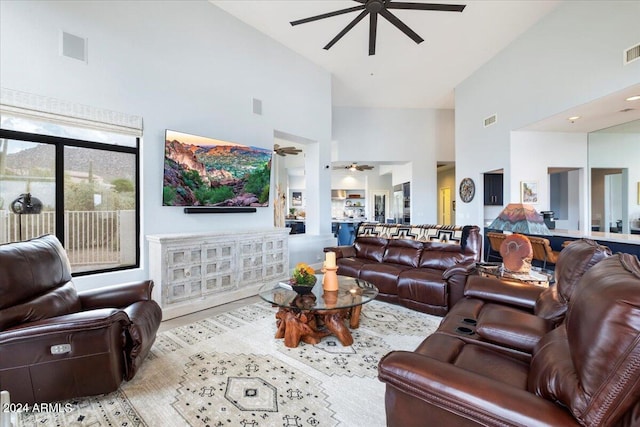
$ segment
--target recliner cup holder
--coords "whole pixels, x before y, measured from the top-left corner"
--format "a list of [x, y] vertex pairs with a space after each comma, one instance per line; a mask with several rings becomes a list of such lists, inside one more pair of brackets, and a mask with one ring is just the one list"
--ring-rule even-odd
[[466, 327], [460, 326], [456, 328], [455, 331], [461, 334], [470, 335], [471, 335], [475, 332], [471, 329]]
[[477, 324], [477, 320], [470, 318], [465, 318], [461, 321], [466, 324], [473, 325], [475, 326]]

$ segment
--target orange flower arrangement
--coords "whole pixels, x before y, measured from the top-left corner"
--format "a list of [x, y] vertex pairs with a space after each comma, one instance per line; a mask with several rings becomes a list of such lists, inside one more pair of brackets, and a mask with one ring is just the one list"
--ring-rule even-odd
[[289, 282], [292, 285], [308, 286], [312, 286], [316, 284], [317, 279], [315, 275], [315, 270], [306, 263], [298, 263], [295, 268], [292, 276]]

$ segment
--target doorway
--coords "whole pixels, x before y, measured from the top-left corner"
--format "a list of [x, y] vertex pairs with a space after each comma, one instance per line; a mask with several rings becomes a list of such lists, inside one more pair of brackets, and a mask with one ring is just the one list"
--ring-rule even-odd
[[624, 168], [591, 168], [591, 209], [592, 231], [598, 231], [620, 233], [624, 233], [629, 231], [623, 229], [629, 226], [625, 221], [625, 214], [628, 210], [628, 193], [625, 189], [628, 178], [628, 169]]
[[384, 223], [389, 216], [389, 191], [385, 190], [372, 190], [372, 202], [374, 203], [369, 203], [373, 210], [370, 218], [377, 222]]
[[625, 184], [627, 181], [628, 170], [616, 168], [591, 168], [591, 225], [593, 231], [607, 231], [613, 233], [619, 233], [628, 232], [623, 230], [625, 223], [627, 223], [626, 206], [628, 206], [628, 197], [626, 197]]
[[543, 213], [550, 215], [546, 221], [548, 228], [552, 223], [552, 227], [565, 230], [580, 230], [582, 206], [581, 185], [582, 178], [581, 177], [584, 173], [584, 169], [580, 168], [573, 168], [551, 167], [547, 169], [548, 173], [549, 197], [549, 211]]
[[444, 225], [451, 225], [451, 219], [452, 215], [451, 212], [452, 208], [451, 197], [451, 191], [450, 187], [442, 187], [439, 192], [439, 196], [440, 206], [438, 218], [438, 223]]

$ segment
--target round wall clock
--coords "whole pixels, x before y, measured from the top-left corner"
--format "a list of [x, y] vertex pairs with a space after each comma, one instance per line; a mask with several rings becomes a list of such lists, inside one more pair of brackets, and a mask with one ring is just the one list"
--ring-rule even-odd
[[470, 202], [474, 198], [475, 192], [475, 186], [474, 181], [470, 178], [465, 178], [460, 182], [459, 193], [462, 201], [466, 203]]

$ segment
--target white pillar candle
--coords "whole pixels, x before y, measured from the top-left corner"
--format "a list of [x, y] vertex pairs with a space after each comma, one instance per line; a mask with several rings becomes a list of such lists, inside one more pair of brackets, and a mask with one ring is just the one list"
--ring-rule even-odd
[[325, 261], [325, 267], [328, 268], [335, 268], [336, 266], [336, 253], [331, 251], [330, 252], [326, 252]]

